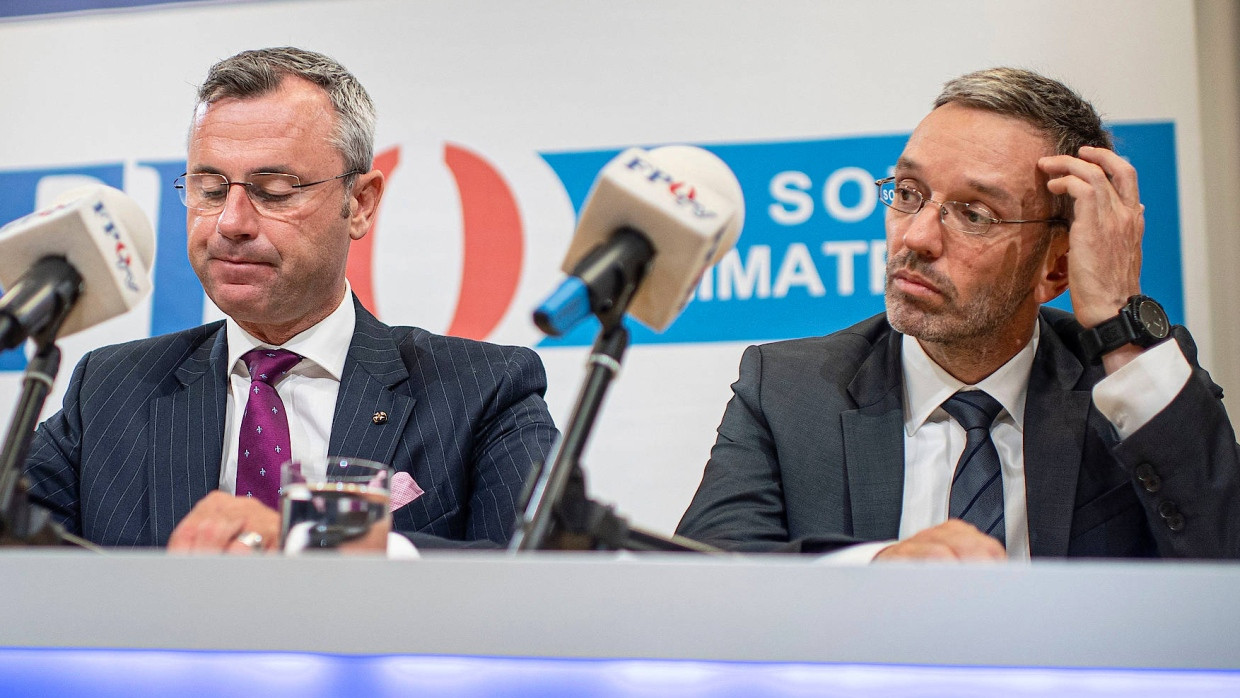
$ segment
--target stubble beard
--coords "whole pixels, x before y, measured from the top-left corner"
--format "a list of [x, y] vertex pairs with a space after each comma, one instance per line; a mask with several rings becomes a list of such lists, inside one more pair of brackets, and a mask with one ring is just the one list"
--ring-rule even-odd
[[[1038, 266], [1040, 255], [1031, 255], [1028, 261], [1012, 275], [963, 302], [954, 283], [922, 257], [908, 249], [888, 261], [885, 294], [886, 313], [889, 324], [898, 331], [926, 342], [949, 346], [967, 343], [980, 348], [988, 338], [996, 338], [1003, 332], [1021, 306], [1032, 292], [1032, 277]], [[892, 282], [893, 274], [902, 269], [915, 272], [933, 283], [944, 296], [939, 307], [932, 307], [896, 288]]]

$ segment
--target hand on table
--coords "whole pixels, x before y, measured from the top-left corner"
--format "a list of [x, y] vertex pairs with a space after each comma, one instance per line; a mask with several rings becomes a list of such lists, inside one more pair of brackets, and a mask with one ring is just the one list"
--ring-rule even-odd
[[942, 524], [923, 530], [912, 536], [882, 549], [875, 557], [874, 561], [911, 560], [1007, 560], [1006, 549], [993, 537], [985, 534], [969, 523], [956, 519], [950, 519]]
[[175, 528], [169, 540], [167, 549], [171, 552], [250, 554], [277, 550], [279, 542], [280, 514], [253, 498], [236, 496], [217, 490], [211, 492], [196, 504], [190, 512]]

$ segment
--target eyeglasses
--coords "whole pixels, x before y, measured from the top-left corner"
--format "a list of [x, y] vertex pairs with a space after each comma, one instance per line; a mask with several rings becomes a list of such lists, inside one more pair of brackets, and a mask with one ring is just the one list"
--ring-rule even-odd
[[174, 181], [173, 186], [177, 189], [181, 202], [188, 208], [208, 213], [214, 213], [223, 209], [231, 186], [242, 186], [258, 211], [265, 214], [282, 214], [296, 209], [303, 201], [302, 189], [363, 173], [355, 169], [331, 178], [303, 184], [297, 176], [284, 173], [255, 173], [249, 176], [250, 181], [230, 181], [223, 175], [211, 173], [193, 174], [183, 174]]
[[879, 199], [883, 204], [896, 211], [908, 214], [917, 214], [927, 202], [939, 207], [939, 217], [942, 224], [951, 229], [971, 235], [986, 235], [992, 225], [1000, 224], [1041, 223], [1068, 224], [1067, 219], [1057, 218], [1030, 220], [1007, 220], [996, 218], [984, 205], [963, 203], [957, 201], [937, 202], [924, 196], [919, 190], [911, 186], [897, 183], [894, 176], [875, 181], [879, 194]]

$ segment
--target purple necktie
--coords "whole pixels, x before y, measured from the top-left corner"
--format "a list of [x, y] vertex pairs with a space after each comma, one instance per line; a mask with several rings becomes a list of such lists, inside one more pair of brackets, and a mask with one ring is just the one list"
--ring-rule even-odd
[[280, 480], [280, 465], [290, 459], [290, 433], [282, 401], [273, 386], [294, 366], [301, 360], [300, 356], [287, 350], [259, 348], [248, 352], [241, 357], [248, 367], [252, 380], [245, 412], [242, 417], [238, 448], [236, 495], [252, 496], [273, 509], [278, 507]]

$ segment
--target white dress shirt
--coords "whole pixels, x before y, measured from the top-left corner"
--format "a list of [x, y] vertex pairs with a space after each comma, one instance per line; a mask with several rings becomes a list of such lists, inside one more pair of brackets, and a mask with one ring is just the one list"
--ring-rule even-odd
[[[262, 342], [244, 330], [230, 317], [225, 320], [229, 371], [220, 485], [222, 491], [235, 493], [240, 425], [248, 398], [251, 379], [242, 355], [255, 348], [283, 348], [304, 357], [274, 386], [285, 407], [290, 435], [290, 460], [301, 460], [308, 474], [324, 476], [334, 413], [345, 362], [356, 324], [356, 315], [350, 288], [346, 282], [345, 294], [337, 308], [320, 322], [295, 336], [278, 347]], [[388, 537], [387, 556], [397, 558], [417, 557], [416, 550], [408, 538], [392, 532]]]
[[[319, 323], [293, 337], [280, 347], [304, 357], [274, 386], [289, 417], [290, 458], [325, 469], [333, 416], [344, 365], [354, 330], [356, 318], [350, 292], [346, 289], [344, 299], [332, 313]], [[221, 490], [235, 492], [240, 424], [248, 398], [251, 379], [242, 355], [253, 349], [272, 346], [257, 339], [243, 329], [231, 318], [226, 318], [229, 376], [229, 398], [227, 402], [220, 485]]]
[[[905, 478], [899, 539], [947, 521], [952, 477], [965, 443], [965, 430], [942, 409], [941, 403], [957, 391], [978, 388], [993, 396], [1003, 406], [990, 431], [1001, 462], [1007, 551], [1010, 560], [1030, 560], [1030, 552], [1023, 455], [1024, 411], [1029, 377], [1040, 336], [1038, 323], [1028, 344], [1003, 366], [975, 385], [966, 385], [950, 375], [929, 357], [915, 338], [905, 335], [902, 342]], [[1174, 339], [1147, 350], [1118, 371], [1098, 382], [1092, 390], [1094, 405], [1115, 427], [1120, 439], [1127, 438], [1168, 405], [1191, 377], [1191, 368]], [[849, 547], [823, 557], [830, 562], [869, 562], [883, 548], [896, 541], [882, 541]]]

